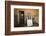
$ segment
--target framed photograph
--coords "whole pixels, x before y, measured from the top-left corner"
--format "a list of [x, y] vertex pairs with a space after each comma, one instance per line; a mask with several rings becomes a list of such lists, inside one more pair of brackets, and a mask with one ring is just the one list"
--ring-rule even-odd
[[12, 1], [5, 1], [5, 20], [6, 18], [5, 23], [5, 34], [8, 35], [12, 35], [25, 34], [31, 34], [40, 33], [44, 33], [45, 31], [45, 8], [44, 3], [40, 3], [32, 2], [24, 2]]

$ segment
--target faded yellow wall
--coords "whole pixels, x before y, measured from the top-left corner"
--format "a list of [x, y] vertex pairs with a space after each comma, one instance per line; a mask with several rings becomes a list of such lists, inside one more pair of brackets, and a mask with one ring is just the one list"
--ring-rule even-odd
[[[39, 15], [39, 10], [38, 9], [21, 9], [19, 8], [19, 9], [14, 9], [15, 12], [24, 11], [25, 19], [26, 20], [27, 16], [31, 16], [36, 19], [35, 20], [36, 22], [39, 22], [39, 19], [38, 18], [40, 18], [38, 16]], [[28, 13], [29, 13], [29, 14]], [[28, 14], [28, 15], [27, 15]]]
[[37, 17], [39, 12], [38, 9], [15, 9], [15, 12], [24, 11], [26, 13], [32, 13], [29, 15], [34, 16], [36, 15]]

